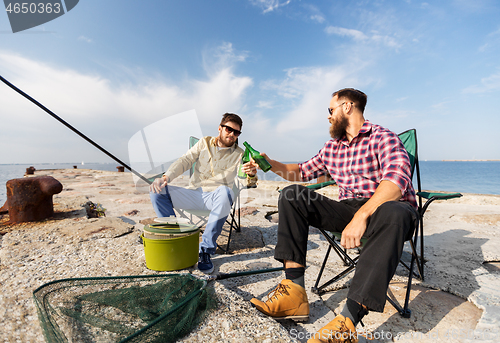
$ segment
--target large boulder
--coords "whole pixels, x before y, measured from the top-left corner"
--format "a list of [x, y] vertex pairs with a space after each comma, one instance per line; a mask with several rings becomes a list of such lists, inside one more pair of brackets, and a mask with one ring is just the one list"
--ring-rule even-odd
[[10, 220], [11, 223], [34, 221], [39, 221], [53, 216], [54, 213], [52, 196], [61, 192], [63, 188], [62, 184], [57, 180], [50, 176], [39, 176], [9, 180], [6, 184], [7, 190], [7, 202]]

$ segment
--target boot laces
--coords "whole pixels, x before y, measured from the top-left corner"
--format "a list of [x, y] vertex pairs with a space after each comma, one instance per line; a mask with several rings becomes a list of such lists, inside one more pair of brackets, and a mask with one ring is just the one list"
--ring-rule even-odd
[[209, 263], [210, 261], [210, 256], [209, 254], [204, 251], [206, 250], [202, 250], [202, 252], [200, 258], [202, 263]]
[[287, 290], [287, 286], [284, 285], [280, 283], [281, 284], [278, 284], [276, 288], [268, 294], [268, 301], [270, 301], [272, 303], [273, 298], [276, 298], [277, 301], [279, 295], [283, 296], [284, 294], [289, 295], [288, 291]]
[[344, 333], [348, 333], [347, 334], [351, 333], [350, 329], [346, 325], [345, 321], [339, 321], [338, 324], [339, 325], [337, 330], [331, 330], [327, 340], [328, 343], [336, 343], [343, 342], [350, 343], [355, 341], [351, 339], [351, 335], [347, 335], [344, 340], [343, 338], [345, 337], [342, 337]]

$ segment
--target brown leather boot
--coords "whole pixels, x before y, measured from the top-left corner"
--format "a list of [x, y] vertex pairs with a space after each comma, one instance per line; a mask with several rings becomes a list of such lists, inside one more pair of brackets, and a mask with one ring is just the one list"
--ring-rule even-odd
[[306, 342], [309, 343], [341, 343], [339, 342], [358, 343], [358, 335], [356, 331], [355, 327], [350, 318], [347, 318], [341, 315], [339, 315], [330, 322], [325, 326], [315, 333], [313, 337]]
[[291, 319], [297, 321], [307, 321], [309, 317], [309, 305], [305, 289], [299, 285], [295, 284], [291, 280], [285, 279], [272, 291], [268, 294], [266, 303], [255, 298], [251, 299], [251, 302], [259, 311], [276, 319]]

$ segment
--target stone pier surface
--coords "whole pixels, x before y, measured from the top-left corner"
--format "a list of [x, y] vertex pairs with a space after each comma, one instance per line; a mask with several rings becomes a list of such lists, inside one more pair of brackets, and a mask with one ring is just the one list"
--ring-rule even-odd
[[[52, 280], [79, 277], [157, 274], [146, 268], [143, 246], [137, 242], [144, 222], [155, 217], [147, 192], [135, 188], [130, 173], [70, 169], [66, 170], [37, 170], [34, 176], [52, 176], [64, 186], [62, 192], [53, 196], [54, 216], [41, 221], [16, 224], [9, 224], [9, 215], [0, 216], [0, 342], [44, 342], [32, 296], [33, 290]], [[465, 194], [462, 198], [432, 204], [426, 213], [424, 230], [426, 260], [425, 281], [414, 280], [410, 299], [411, 319], [401, 318], [388, 303], [383, 313], [370, 313], [364, 320], [365, 330], [371, 332], [378, 342], [434, 342], [438, 341], [461, 342], [475, 341], [500, 342], [500, 233], [500, 196]], [[308, 323], [278, 322], [266, 317], [250, 306], [249, 300], [253, 297], [263, 298], [283, 277], [282, 272], [241, 277], [211, 283], [221, 305], [204, 322], [182, 341], [189, 342], [303, 342], [337, 315], [344, 304], [351, 275], [332, 286], [330, 291], [320, 297], [310, 292], [320, 268], [328, 244], [317, 229], [311, 228], [305, 280], [312, 314]], [[241, 233], [232, 232], [231, 243], [232, 254], [219, 254], [214, 257], [215, 272], [231, 272], [282, 266], [272, 258], [277, 237], [277, 189], [286, 186], [287, 182], [259, 181], [258, 188], [242, 191]], [[400, 302], [404, 301], [407, 277], [404, 269], [398, 269], [390, 285], [391, 294]], [[80, 205], [90, 202], [106, 208], [106, 217], [88, 218], [85, 208]], [[332, 255], [325, 271], [325, 278], [333, 275], [343, 267], [337, 256]], [[332, 185], [319, 191], [334, 199], [338, 198], [338, 189]], [[187, 177], [182, 177], [174, 184], [187, 186]], [[195, 266], [183, 271], [200, 275]], [[225, 243], [228, 231], [224, 231], [218, 242]]]

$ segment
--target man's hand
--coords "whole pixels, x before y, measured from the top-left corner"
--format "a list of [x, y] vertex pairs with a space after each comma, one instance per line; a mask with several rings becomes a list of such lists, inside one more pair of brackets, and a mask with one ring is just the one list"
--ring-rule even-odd
[[251, 161], [244, 164], [243, 163], [242, 169], [244, 173], [251, 177], [254, 177], [257, 173], [257, 168], [258, 166], [252, 158]]
[[347, 249], [355, 248], [361, 246], [361, 238], [364, 234], [366, 230], [367, 226], [367, 219], [363, 219], [362, 216], [357, 216], [355, 215], [351, 221], [342, 232], [341, 241], [341, 246]]
[[160, 178], [156, 178], [150, 186], [149, 188], [150, 192], [159, 193], [160, 193], [162, 189], [166, 186], [167, 186], [167, 178], [168, 177], [164, 176]]
[[402, 196], [401, 190], [399, 188], [396, 184], [388, 180], [382, 180], [374, 194], [356, 213], [351, 221], [346, 227], [342, 233], [341, 244], [344, 248], [349, 249], [361, 246], [361, 238], [364, 234], [367, 228], [368, 219], [376, 210], [379, 206], [388, 201], [398, 201]]

